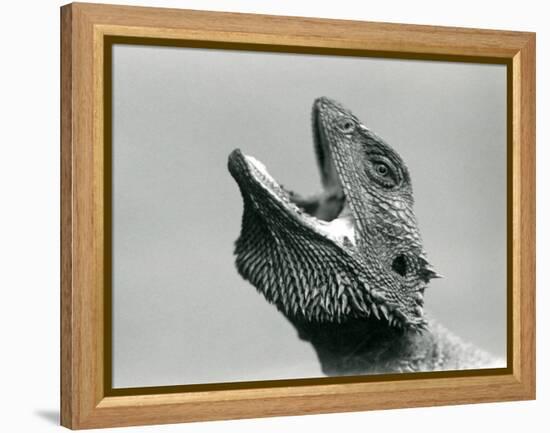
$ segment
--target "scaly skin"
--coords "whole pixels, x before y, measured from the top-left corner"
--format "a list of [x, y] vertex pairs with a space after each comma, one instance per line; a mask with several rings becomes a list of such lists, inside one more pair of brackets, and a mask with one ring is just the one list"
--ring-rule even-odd
[[480, 368], [497, 366], [499, 362], [484, 352], [463, 342], [424, 315], [424, 292], [430, 280], [439, 277], [427, 260], [413, 209], [413, 195], [410, 174], [403, 160], [387, 143], [366, 127], [349, 111], [335, 101], [322, 97], [314, 102], [312, 113], [314, 143], [324, 191], [316, 196], [305, 198], [283, 188], [268, 173], [260, 162], [235, 150], [229, 155], [228, 167], [240, 189], [244, 204], [241, 234], [236, 243], [236, 265], [239, 273], [281, 311], [296, 328], [301, 338], [311, 342], [317, 353], [324, 372], [329, 375], [337, 375]]

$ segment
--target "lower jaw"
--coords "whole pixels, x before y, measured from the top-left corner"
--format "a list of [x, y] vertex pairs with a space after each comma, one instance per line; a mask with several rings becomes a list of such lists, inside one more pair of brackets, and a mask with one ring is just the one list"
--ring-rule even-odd
[[296, 219], [305, 226], [315, 231], [319, 234], [341, 245], [347, 242], [355, 246], [355, 225], [351, 210], [348, 203], [343, 195], [336, 197], [334, 192], [325, 190], [321, 193], [311, 197], [303, 198], [299, 195], [285, 189], [271, 177], [258, 176], [254, 179], [275, 198], [274, 199], [282, 203], [287, 213]]

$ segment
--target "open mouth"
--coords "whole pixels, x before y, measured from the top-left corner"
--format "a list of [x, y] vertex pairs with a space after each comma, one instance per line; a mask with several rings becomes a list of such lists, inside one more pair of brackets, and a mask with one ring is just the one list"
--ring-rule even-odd
[[271, 197], [282, 204], [287, 213], [312, 230], [338, 244], [344, 246], [355, 245], [355, 230], [353, 217], [332, 158], [330, 149], [321, 127], [317, 109], [314, 107], [312, 114], [312, 123], [315, 151], [321, 177], [322, 191], [313, 195], [305, 196], [287, 189], [274, 179], [264, 164], [253, 156], [245, 155], [235, 150], [229, 160], [238, 158], [241, 164], [245, 163], [248, 172], [256, 183], [262, 187]]

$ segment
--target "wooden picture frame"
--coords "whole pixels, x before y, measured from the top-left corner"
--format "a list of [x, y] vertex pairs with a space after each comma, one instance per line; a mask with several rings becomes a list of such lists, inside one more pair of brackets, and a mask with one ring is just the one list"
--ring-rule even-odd
[[[533, 33], [242, 14], [75, 3], [61, 7], [61, 425], [74, 429], [366, 410], [531, 399], [535, 399], [535, 37]], [[458, 61], [502, 64], [507, 66], [508, 142], [508, 367], [503, 369], [385, 375], [360, 379], [353, 378], [299, 379], [295, 380], [137, 389], [133, 392], [118, 392], [112, 389], [109, 357], [111, 352], [109, 282], [110, 269], [107, 206], [109, 199], [109, 155], [105, 150], [111, 132], [108, 78], [106, 74], [111, 58], [110, 49], [118, 40], [157, 45], [213, 47], [251, 50]]]

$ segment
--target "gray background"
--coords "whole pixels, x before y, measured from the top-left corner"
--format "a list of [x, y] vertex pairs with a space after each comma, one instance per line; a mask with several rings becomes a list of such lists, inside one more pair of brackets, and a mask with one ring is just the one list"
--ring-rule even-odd
[[429, 258], [446, 278], [433, 281], [426, 294], [426, 307], [437, 318], [462, 337], [504, 358], [505, 350], [505, 238], [506, 71], [503, 66], [454, 63], [130, 46], [115, 46], [113, 64], [113, 387], [144, 386], [321, 376], [320, 369], [311, 345], [300, 341], [287, 321], [235, 272], [231, 250], [239, 232], [242, 204], [238, 188], [226, 170], [227, 154], [236, 146], [262, 160], [277, 180], [299, 192], [314, 192], [319, 186], [310, 130], [310, 106], [315, 97], [325, 95], [339, 100], [400, 152], [411, 170], [416, 202], [415, 208]]

